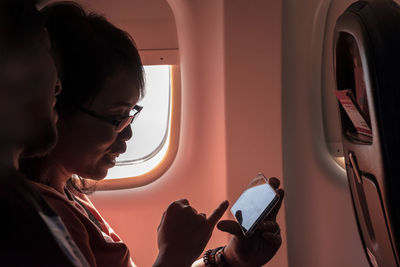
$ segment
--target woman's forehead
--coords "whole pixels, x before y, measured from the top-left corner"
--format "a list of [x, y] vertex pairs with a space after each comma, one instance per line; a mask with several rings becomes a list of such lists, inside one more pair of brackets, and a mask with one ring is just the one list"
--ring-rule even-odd
[[97, 95], [93, 101], [92, 105], [95, 106], [100, 105], [108, 107], [123, 107], [132, 108], [136, 103], [139, 99], [140, 95], [140, 91], [137, 85], [136, 79], [130, 73], [126, 72], [120, 72], [110, 76], [106, 81], [101, 91]]

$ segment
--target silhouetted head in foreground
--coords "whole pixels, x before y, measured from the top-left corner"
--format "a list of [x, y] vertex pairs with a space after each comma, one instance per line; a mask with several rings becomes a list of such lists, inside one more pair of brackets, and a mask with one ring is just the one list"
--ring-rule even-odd
[[0, 122], [2, 126], [0, 132], [0, 142], [3, 149], [16, 145], [26, 155], [35, 155], [44, 153], [54, 146], [56, 139], [56, 130], [55, 126], [57, 115], [54, 109], [56, 95], [60, 90], [57, 74], [50, 51], [50, 44], [42, 15], [35, 7], [36, 1], [28, 0], [0, 0]]

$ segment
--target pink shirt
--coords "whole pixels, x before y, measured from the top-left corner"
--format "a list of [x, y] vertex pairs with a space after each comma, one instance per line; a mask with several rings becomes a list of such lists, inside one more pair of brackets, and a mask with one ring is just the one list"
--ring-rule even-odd
[[91, 266], [125, 266], [135, 266], [130, 257], [129, 250], [119, 237], [101, 216], [87, 196], [85, 194], [66, 192], [70, 194], [71, 199], [61, 194], [53, 188], [43, 184], [32, 182], [42, 194], [45, 199], [55, 211], [60, 216], [75, 242]]

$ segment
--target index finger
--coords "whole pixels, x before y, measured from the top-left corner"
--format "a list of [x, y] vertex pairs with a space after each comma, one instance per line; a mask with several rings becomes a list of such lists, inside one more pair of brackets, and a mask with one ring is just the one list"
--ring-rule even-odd
[[216, 224], [221, 218], [228, 207], [229, 206], [229, 202], [226, 200], [220, 204], [208, 218], [207, 220], [212, 227], [214, 227]]
[[165, 211], [162, 215], [162, 217], [159, 224], [157, 228], [157, 230], [159, 230], [165, 218]]

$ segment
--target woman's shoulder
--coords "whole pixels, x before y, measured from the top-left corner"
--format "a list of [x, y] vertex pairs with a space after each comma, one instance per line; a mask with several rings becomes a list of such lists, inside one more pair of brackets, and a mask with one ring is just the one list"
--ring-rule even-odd
[[57, 191], [57, 190], [50, 186], [48, 186], [48, 185], [33, 181], [29, 181], [30, 183], [44, 195], [53, 196], [51, 197], [58, 198], [63, 198], [63, 195]]
[[84, 215], [78, 208], [74, 206], [74, 202], [70, 200], [65, 196], [59, 192], [55, 189], [47, 185], [35, 182], [31, 182], [40, 192], [51, 207], [54, 209], [58, 216], [60, 216], [64, 224], [73, 238], [75, 242], [90, 264], [90, 266], [96, 266], [95, 262], [95, 258], [92, 250], [90, 246], [90, 235]]
[[79, 210], [79, 207], [76, 207], [73, 200], [70, 200], [67, 196], [62, 194], [55, 189], [50, 186], [43, 184], [31, 181], [32, 185], [37, 188], [43, 197], [47, 202], [56, 212], [64, 221], [81, 221], [82, 214], [82, 210]]

